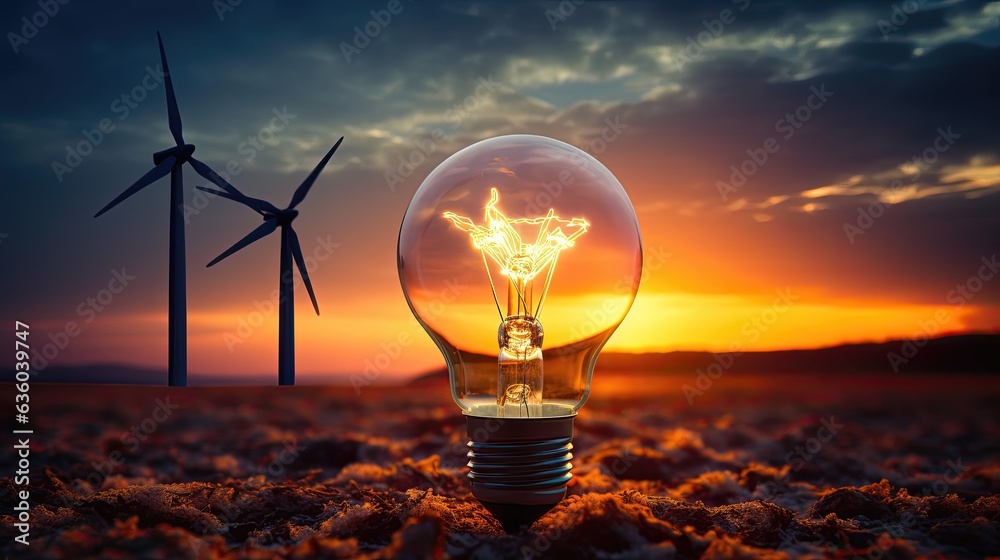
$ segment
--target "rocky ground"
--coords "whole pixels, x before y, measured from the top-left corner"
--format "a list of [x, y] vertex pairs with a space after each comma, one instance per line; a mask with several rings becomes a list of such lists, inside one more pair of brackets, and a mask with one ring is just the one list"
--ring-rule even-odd
[[432, 379], [403, 388], [365, 388], [359, 395], [351, 387], [186, 388], [38, 384], [32, 387], [31, 508], [30, 547], [16, 544], [10, 505], [15, 503], [13, 442], [1, 449], [2, 553], [12, 558], [624, 558], [835, 557], [893, 558], [934, 557], [979, 558], [1000, 555], [1000, 386], [994, 377], [957, 376], [876, 378], [856, 376], [726, 375], [688, 401], [681, 388], [695, 381], [679, 375], [615, 378], [614, 372], [599, 372], [594, 395], [576, 421], [574, 476], [569, 497], [527, 530], [509, 536], [471, 496], [465, 473], [465, 424], [445, 385]]

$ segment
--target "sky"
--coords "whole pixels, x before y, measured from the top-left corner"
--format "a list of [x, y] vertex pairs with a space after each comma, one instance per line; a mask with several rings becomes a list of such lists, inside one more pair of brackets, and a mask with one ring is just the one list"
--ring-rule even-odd
[[[43, 366], [118, 363], [166, 369], [168, 180], [153, 184], [96, 220], [93, 215], [152, 166], [152, 153], [171, 146], [156, 38], [162, 32], [187, 141], [197, 146], [196, 155], [246, 193], [281, 205], [339, 137], [347, 137], [303, 203], [295, 227], [310, 262], [321, 315], [316, 317], [301, 284], [295, 292], [298, 373], [332, 378], [373, 365], [390, 380], [442, 366], [442, 356], [411, 317], [395, 270], [400, 219], [420, 183], [445, 158], [476, 141], [511, 133], [542, 134], [582, 148], [603, 163], [622, 183], [636, 208], [645, 256], [642, 282], [633, 308], [606, 349], [640, 351], [808, 348], [954, 332], [1000, 331], [1000, 281], [993, 281], [1000, 230], [1000, 2], [768, 2], [753, 0], [687, 3], [516, 2], [454, 3], [296, 3], [215, 1], [160, 3], [5, 2], [0, 11], [7, 42], [0, 51], [5, 87], [0, 90], [0, 162], [4, 177], [0, 210], [0, 280], [4, 319], [28, 322]], [[270, 300], [278, 285], [278, 235], [264, 239], [208, 270], [203, 265], [259, 224], [257, 214], [230, 201], [195, 196], [202, 179], [186, 169], [189, 360], [191, 375], [273, 372], [277, 353], [277, 315]]]

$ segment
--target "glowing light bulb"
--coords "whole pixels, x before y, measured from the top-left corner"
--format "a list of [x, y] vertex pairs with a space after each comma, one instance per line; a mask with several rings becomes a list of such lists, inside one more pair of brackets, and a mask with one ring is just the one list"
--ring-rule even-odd
[[398, 248], [399, 277], [410, 308], [442, 352], [447, 362], [453, 396], [468, 420], [470, 475], [473, 493], [509, 531], [535, 520], [564, 497], [571, 474], [573, 417], [588, 398], [597, 355], [628, 311], [638, 287], [642, 262], [640, 234], [632, 204], [618, 180], [596, 159], [569, 144], [538, 136], [514, 135], [486, 140], [465, 148], [442, 162], [417, 189], [402, 221]]
[[[490, 199], [485, 208], [485, 225], [477, 226], [470, 219], [446, 210], [442, 216], [450, 220], [459, 228], [470, 233], [474, 247], [481, 251], [490, 285], [501, 321], [499, 332], [500, 354], [498, 358], [498, 382], [497, 415], [501, 417], [519, 416], [532, 417], [531, 408], [535, 408], [535, 417], [542, 416], [543, 373], [541, 345], [543, 332], [539, 319], [541, 307], [549, 288], [559, 253], [572, 246], [575, 239], [587, 231], [590, 224], [584, 219], [561, 220], [550, 208], [544, 217], [510, 219], [497, 208], [499, 194], [496, 187], [490, 187]], [[500, 307], [497, 287], [489, 270], [488, 256], [500, 267], [502, 275], [507, 277], [507, 313]], [[525, 244], [515, 227], [519, 223], [538, 227], [534, 243]], [[545, 281], [541, 289], [537, 307], [533, 307], [533, 279], [547, 270]], [[561, 229], [566, 226], [577, 228], [568, 237]]]

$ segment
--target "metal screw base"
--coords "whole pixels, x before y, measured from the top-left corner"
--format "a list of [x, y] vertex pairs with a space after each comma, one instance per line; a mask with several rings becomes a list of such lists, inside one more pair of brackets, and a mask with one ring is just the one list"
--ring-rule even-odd
[[528, 526], [557, 504], [566, 495], [566, 485], [571, 479], [573, 416], [530, 418], [494, 418], [467, 415], [470, 478], [473, 494], [501, 524], [507, 533], [515, 532], [523, 526]]

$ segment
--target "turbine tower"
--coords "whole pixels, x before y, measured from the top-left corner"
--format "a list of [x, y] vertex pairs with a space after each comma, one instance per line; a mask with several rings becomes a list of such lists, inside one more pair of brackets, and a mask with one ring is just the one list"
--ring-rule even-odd
[[177, 145], [153, 154], [154, 168], [145, 174], [95, 215], [95, 219], [126, 199], [169, 173], [171, 177], [169, 242], [168, 335], [168, 385], [173, 386], [185, 386], [187, 381], [186, 295], [185, 243], [183, 205], [183, 163], [188, 162], [200, 176], [213, 181], [219, 176], [212, 169], [192, 156], [196, 146], [184, 142], [182, 135], [182, 125], [161, 36], [157, 33], [163, 74], [165, 81], [169, 129]]
[[247, 196], [220, 177], [209, 179], [224, 190], [196, 186], [202, 191], [242, 203], [255, 211], [263, 217], [264, 222], [209, 263], [206, 267], [211, 267], [241, 249], [281, 228], [279, 292], [279, 320], [278, 377], [279, 385], [294, 385], [295, 356], [294, 351], [294, 291], [292, 263], [294, 259], [316, 312], [319, 316], [319, 308], [305, 263], [299, 240], [292, 226], [292, 222], [299, 214], [295, 207], [302, 202], [320, 173], [345, 138], [341, 137], [296, 190], [287, 208], [280, 209], [268, 202]]

